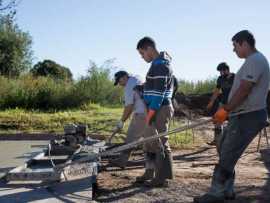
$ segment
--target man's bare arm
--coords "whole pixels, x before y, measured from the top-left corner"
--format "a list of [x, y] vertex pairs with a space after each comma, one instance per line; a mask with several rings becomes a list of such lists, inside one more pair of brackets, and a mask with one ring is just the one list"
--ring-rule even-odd
[[133, 106], [135, 105], [131, 104], [126, 106], [125, 105], [124, 109], [121, 119], [122, 122], [124, 122], [128, 119], [131, 114], [133, 110]]
[[250, 93], [254, 84], [254, 83], [249, 81], [243, 80], [242, 79], [239, 87], [234, 94], [231, 99], [229, 103], [225, 105], [224, 104], [224, 109], [229, 112], [234, 110], [237, 107], [242, 104], [242, 103]]

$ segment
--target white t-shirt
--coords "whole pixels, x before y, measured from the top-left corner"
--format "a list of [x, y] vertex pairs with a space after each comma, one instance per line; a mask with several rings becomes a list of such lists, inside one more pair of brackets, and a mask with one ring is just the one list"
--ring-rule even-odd
[[129, 76], [129, 78], [126, 85], [125, 84], [124, 93], [125, 106], [127, 106], [132, 104], [134, 105], [133, 112], [136, 113], [144, 113], [146, 112], [145, 107], [145, 105], [142, 99], [137, 92], [132, 89], [137, 85], [138, 85], [142, 84], [141, 80], [137, 77], [133, 76]]
[[232, 97], [236, 91], [239, 87], [242, 79], [248, 81], [255, 83], [251, 91], [248, 96], [241, 105], [240, 105], [232, 112], [242, 112], [244, 113], [258, 110], [266, 108], [266, 100], [269, 88], [270, 73], [269, 72], [269, 65], [267, 60], [264, 55], [259, 52], [256, 52], [247, 57], [244, 63], [237, 73], [235, 77], [233, 85], [229, 95], [228, 101], [230, 101]]

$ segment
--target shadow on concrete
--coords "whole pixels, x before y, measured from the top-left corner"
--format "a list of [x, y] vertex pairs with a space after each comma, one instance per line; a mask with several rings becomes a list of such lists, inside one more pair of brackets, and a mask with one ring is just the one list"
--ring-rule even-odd
[[26, 202], [39, 201], [46, 200], [52, 202], [58, 201], [59, 202], [73, 202], [92, 201], [92, 188], [91, 190], [92, 183], [91, 178], [87, 177], [85, 178], [76, 180], [72, 180], [53, 184], [49, 186], [30, 185], [20, 184], [6, 184], [0, 183], [0, 188], [4, 188], [3, 189], [6, 194], [9, 189], [9, 194], [1, 195], [1, 189], [0, 192], [0, 203], [21, 202]]

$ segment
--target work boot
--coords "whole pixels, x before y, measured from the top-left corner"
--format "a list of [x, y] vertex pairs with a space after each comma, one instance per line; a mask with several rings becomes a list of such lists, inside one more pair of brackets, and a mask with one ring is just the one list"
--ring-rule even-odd
[[153, 179], [154, 175], [154, 169], [146, 169], [144, 174], [142, 176], [136, 177], [136, 183], [144, 183], [145, 181]]
[[199, 197], [195, 197], [194, 199], [194, 203], [218, 203], [223, 202], [227, 199], [231, 199], [235, 198], [235, 195], [233, 190], [234, 180], [234, 172], [231, 172], [219, 165], [216, 165], [214, 171], [210, 190], [209, 192]]
[[171, 153], [169, 152], [165, 152], [164, 154], [161, 150], [161, 152], [156, 153], [155, 166], [155, 177], [149, 182], [145, 182], [145, 186], [150, 187], [168, 187], [169, 182], [168, 179], [173, 179], [172, 159]]
[[156, 154], [151, 152], [146, 152], [145, 155], [145, 173], [141, 176], [136, 178], [136, 182], [139, 183], [144, 183], [145, 181], [153, 179], [154, 175], [155, 161]]
[[225, 201], [224, 197], [219, 197], [212, 195], [208, 193], [205, 194], [201, 196], [197, 197], [196, 196], [193, 200], [193, 203], [224, 203]]
[[165, 158], [163, 160], [162, 168], [164, 179], [173, 179], [173, 160], [171, 152], [165, 152]]

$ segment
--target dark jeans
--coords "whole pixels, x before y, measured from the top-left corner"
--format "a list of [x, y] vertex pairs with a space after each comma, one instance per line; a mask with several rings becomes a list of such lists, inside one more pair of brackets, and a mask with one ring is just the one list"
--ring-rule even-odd
[[214, 172], [210, 193], [217, 196], [222, 196], [226, 190], [232, 190], [234, 182], [234, 169], [237, 162], [245, 150], [251, 142], [262, 129], [266, 126], [267, 116], [267, 112], [264, 108], [263, 110], [255, 111], [247, 113], [241, 114], [237, 116], [230, 117], [227, 127], [225, 128], [220, 141], [220, 156], [218, 164]]

